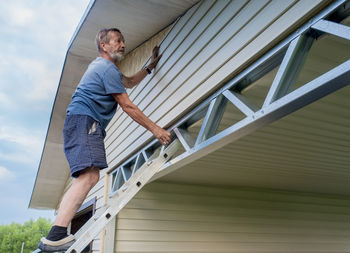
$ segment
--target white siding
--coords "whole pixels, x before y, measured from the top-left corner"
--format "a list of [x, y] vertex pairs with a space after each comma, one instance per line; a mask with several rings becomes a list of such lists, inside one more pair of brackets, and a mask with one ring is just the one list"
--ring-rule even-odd
[[[271, 0], [240, 0], [236, 1], [203, 1], [196, 5], [178, 20], [161, 45], [161, 51], [163, 55], [154, 74], [149, 76], [137, 87], [130, 92], [130, 96], [134, 103], [149, 117], [163, 127], [167, 125], [220, 86], [225, 81], [278, 42], [288, 34], [326, 5], [330, 1], [316, 0]], [[107, 131], [106, 146], [108, 163], [112, 169], [117, 165], [145, 142], [152, 137], [144, 128], [133, 122], [130, 117], [118, 110]]]
[[224, 252], [279, 252], [349, 252], [350, 246], [350, 199], [345, 197], [255, 189], [208, 187], [182, 184], [152, 183], [144, 188], [119, 214], [116, 227], [116, 252], [120, 253], [129, 252], [211, 252], [215, 253]]

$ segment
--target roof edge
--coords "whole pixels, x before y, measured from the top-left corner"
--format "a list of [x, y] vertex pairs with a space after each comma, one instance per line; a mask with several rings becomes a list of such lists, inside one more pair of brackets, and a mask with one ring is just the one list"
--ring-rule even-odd
[[[62, 78], [68, 55], [73, 43], [74, 42], [86, 19], [96, 1], [97, 0], [90, 0], [90, 1], [84, 13], [77, 26], [73, 35], [68, 44], [67, 50], [65, 56], [63, 65], [56, 92], [53, 105], [52, 106], [49, 122], [45, 138], [44, 145], [42, 151], [38, 168], [30, 199], [28, 206], [28, 208], [36, 208], [43, 209], [43, 207], [35, 207], [32, 203], [35, 186], [36, 186], [40, 168], [42, 161], [47, 141], [49, 131], [51, 124], [51, 122], [53, 115], [54, 108], [56, 104], [57, 97], [59, 90]], [[51, 209], [55, 208], [49, 207], [47, 208]]]

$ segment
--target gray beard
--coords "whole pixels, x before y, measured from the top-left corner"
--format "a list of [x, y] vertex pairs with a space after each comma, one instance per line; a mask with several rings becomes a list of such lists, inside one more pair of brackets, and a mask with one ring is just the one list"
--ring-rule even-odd
[[113, 53], [109, 53], [110, 57], [115, 61], [121, 61], [124, 57], [124, 56], [117, 53], [111, 52]]

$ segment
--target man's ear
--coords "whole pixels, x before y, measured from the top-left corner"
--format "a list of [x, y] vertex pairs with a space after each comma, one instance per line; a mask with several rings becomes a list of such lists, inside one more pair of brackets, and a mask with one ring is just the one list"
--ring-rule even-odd
[[106, 43], [104, 42], [100, 42], [100, 47], [102, 51], [106, 52], [105, 45], [106, 47]]

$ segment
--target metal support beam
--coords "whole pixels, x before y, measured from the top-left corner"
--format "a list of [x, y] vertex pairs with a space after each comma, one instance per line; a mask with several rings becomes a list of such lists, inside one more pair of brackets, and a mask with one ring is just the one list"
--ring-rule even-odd
[[231, 90], [227, 90], [223, 92], [223, 95], [233, 104], [242, 112], [247, 116], [250, 116], [254, 114], [254, 112], [260, 109], [254, 104], [250, 101], [244, 96], [239, 93], [230, 91]]
[[309, 51], [314, 40], [313, 38], [306, 35], [301, 35], [296, 38], [292, 40], [285, 55], [275, 78], [272, 84], [264, 103], [263, 107], [267, 106], [276, 100], [288, 93], [296, 80], [301, 69], [305, 61], [308, 51]]
[[223, 115], [227, 102], [227, 101], [223, 95], [219, 95], [218, 97], [213, 100], [210, 104], [203, 123], [196, 141], [196, 145], [209, 138], [215, 134], [218, 127], [221, 119]]
[[212, 137], [195, 146], [190, 152], [186, 152], [180, 155], [176, 159], [176, 163], [167, 163], [157, 175], [151, 180], [155, 180], [204, 156], [215, 151], [220, 148], [257, 130], [313, 102], [350, 84], [350, 59], [344, 63], [326, 73], [271, 104], [265, 108], [255, 112], [254, 117], [247, 117]]
[[345, 39], [350, 40], [350, 27], [337, 23], [329, 21], [323, 19], [319, 21], [310, 27], [313, 29], [314, 29], [327, 33], [340, 37]]
[[195, 146], [195, 139], [185, 130], [181, 128], [174, 128], [174, 131], [177, 137], [187, 152], [188, 151]]
[[124, 180], [127, 181], [131, 176], [131, 171], [130, 169], [125, 167], [124, 165], [122, 168], [122, 172]]
[[140, 152], [138, 156], [137, 157], [135, 164], [134, 170], [133, 170], [132, 174], [136, 174], [134, 173], [144, 164], [147, 159], [147, 158], [144, 153], [146, 152]]

